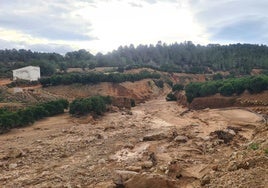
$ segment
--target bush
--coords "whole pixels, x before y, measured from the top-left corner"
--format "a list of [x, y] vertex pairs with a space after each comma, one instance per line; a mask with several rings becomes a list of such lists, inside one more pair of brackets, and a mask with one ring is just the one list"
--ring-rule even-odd
[[200, 88], [201, 90], [202, 83], [192, 83], [188, 84], [185, 88], [187, 100], [190, 104], [192, 102], [194, 98], [202, 96], [200, 94]]
[[108, 74], [100, 73], [94, 73], [96, 72], [84, 74], [72, 73], [60, 75], [54, 75], [50, 77], [46, 78], [42, 78], [39, 80], [41, 84], [45, 87], [45, 86], [56, 85], [60, 85], [62, 84], [67, 85], [75, 83], [90, 84], [94, 84], [102, 82], [106, 82], [119, 83], [127, 81], [131, 81], [132, 82], [148, 78], [156, 79], [160, 79], [160, 75], [156, 73], [151, 73], [147, 71], [142, 71], [139, 73], [133, 74], [113, 73]]
[[21, 127], [32, 123], [37, 120], [41, 119], [45, 117], [51, 116], [65, 112], [64, 111], [64, 109], [67, 109], [69, 104], [67, 100], [63, 99], [59, 99], [59, 100], [42, 103], [22, 109], [19, 110], [14, 112], [9, 111], [5, 109], [0, 109], [0, 133], [6, 132], [7, 131], [12, 128], [17, 127]]
[[130, 99], [131, 107], [135, 107], [136, 105], [135, 100], [134, 99]]
[[264, 76], [258, 76], [256, 77], [255, 77], [251, 79], [250, 78], [249, 86], [248, 88], [251, 93], [258, 93], [262, 91], [267, 89], [268, 83], [265, 78]]
[[188, 84], [185, 88], [187, 100], [190, 104], [194, 98], [199, 97], [207, 96], [215, 94], [218, 92], [225, 96], [230, 96], [233, 94], [240, 94], [244, 92], [247, 88], [251, 93], [258, 93], [268, 89], [268, 76], [266, 75], [260, 75], [256, 76], [247, 77], [239, 78], [231, 78], [224, 80], [214, 81], [210, 81], [202, 83], [192, 83]]
[[80, 115], [84, 115], [90, 113], [94, 113], [98, 115], [100, 115], [106, 111], [106, 106], [107, 104], [111, 104], [112, 101], [110, 96], [93, 96], [93, 97], [81, 99], [76, 99], [70, 104], [70, 108], [69, 113], [71, 114]]
[[250, 149], [254, 150], [258, 150], [259, 148], [259, 144], [255, 143], [251, 143], [249, 146]]
[[164, 87], [164, 83], [163, 80], [154, 80], [155, 85], [159, 88], [163, 88]]
[[168, 93], [170, 94], [167, 94], [166, 101], [176, 101], [177, 100], [176, 96], [172, 93]]
[[219, 91], [221, 95], [226, 96], [231, 96], [234, 92], [235, 94], [235, 91], [233, 85], [230, 83], [226, 83], [221, 87], [220, 86]]
[[175, 84], [174, 86], [173, 84], [172, 90], [173, 92], [178, 91], [179, 91], [183, 90], [184, 86], [180, 84]]

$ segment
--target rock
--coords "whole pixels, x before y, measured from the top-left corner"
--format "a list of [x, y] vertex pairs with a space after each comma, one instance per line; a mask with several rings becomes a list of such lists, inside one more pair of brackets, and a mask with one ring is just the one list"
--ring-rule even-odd
[[105, 164], [106, 162], [106, 160], [104, 159], [100, 159], [98, 162], [98, 164]]
[[212, 138], [209, 136], [207, 136], [203, 138], [204, 141], [208, 141]]
[[156, 188], [178, 188], [179, 186], [177, 185], [175, 180], [168, 179], [167, 177], [161, 175], [143, 174], [139, 174], [137, 175], [136, 175], [124, 183], [125, 188], [147, 188], [151, 187]]
[[228, 166], [227, 169], [229, 171], [234, 171], [238, 169], [237, 162], [235, 161], [231, 161]]
[[[233, 139], [234, 135], [230, 133], [228, 132], [230, 131], [222, 130], [217, 130], [209, 134], [212, 136], [215, 135], [219, 138], [217, 139], [219, 139], [223, 140], [225, 144], [231, 142]], [[233, 132], [231, 133], [235, 133], [234, 131], [229, 129], [231, 131]]]
[[112, 181], [106, 181], [108, 182], [103, 182], [97, 183], [95, 186], [94, 184], [94, 188], [116, 188], [117, 187], [115, 183]]
[[206, 175], [202, 177], [200, 181], [201, 186], [203, 186], [210, 183], [210, 176], [208, 175]]
[[226, 129], [226, 133], [227, 132], [232, 135], [235, 136], [236, 134], [236, 132], [234, 130], [230, 129]]
[[130, 166], [125, 169], [129, 171], [140, 172], [142, 168], [139, 166]]
[[219, 166], [218, 165], [214, 165], [210, 168], [212, 168], [212, 170], [217, 171], [219, 170]]
[[159, 169], [161, 172], [165, 172], [168, 168], [167, 166], [161, 165], [160, 167], [159, 165]]
[[9, 165], [9, 169], [13, 169], [17, 167], [17, 164], [16, 163], [12, 163], [10, 164]]
[[124, 148], [133, 149], [134, 147], [134, 145], [130, 143], [128, 143], [124, 145]]
[[98, 139], [103, 139], [104, 137], [100, 134], [98, 133], [94, 136]]
[[142, 140], [145, 141], [154, 141], [161, 140], [165, 139], [169, 137], [168, 135], [162, 132], [158, 133], [152, 133], [145, 136], [144, 136]]
[[178, 136], [173, 140], [179, 143], [186, 143], [188, 141], [188, 137], [184, 136]]
[[142, 164], [142, 168], [145, 169], [149, 169], [153, 167], [153, 162], [151, 161], [146, 161]]
[[118, 170], [114, 171], [116, 172], [116, 177], [114, 178], [115, 182], [124, 182], [136, 175], [138, 174], [137, 172], [124, 170]]
[[23, 150], [15, 148], [12, 148], [5, 157], [2, 158], [6, 159], [13, 158], [17, 158], [25, 156], [26, 154]]

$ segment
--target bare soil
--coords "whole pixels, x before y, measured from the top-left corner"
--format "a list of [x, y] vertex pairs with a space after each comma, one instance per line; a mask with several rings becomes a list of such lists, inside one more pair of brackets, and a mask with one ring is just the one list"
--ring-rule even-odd
[[196, 111], [191, 111], [178, 105], [174, 102], [166, 102], [163, 97], [152, 99], [129, 110], [108, 113], [104, 116], [94, 120], [91, 116], [78, 118], [72, 117], [67, 113], [54, 117], [44, 119], [35, 123], [29, 127], [14, 129], [10, 132], [0, 136], [0, 187], [121, 187], [186, 187], [268, 187], [268, 168], [267, 155], [264, 150], [268, 148], [268, 130], [263, 121], [262, 116], [241, 108], [217, 109], [207, 109]]

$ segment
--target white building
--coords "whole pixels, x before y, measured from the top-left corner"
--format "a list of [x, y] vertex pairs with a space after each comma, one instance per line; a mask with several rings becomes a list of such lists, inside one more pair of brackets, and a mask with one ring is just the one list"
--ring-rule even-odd
[[40, 67], [34, 66], [29, 66], [25, 67], [18, 69], [13, 70], [13, 80], [21, 79], [26, 80], [33, 81], [37, 81], [40, 77]]

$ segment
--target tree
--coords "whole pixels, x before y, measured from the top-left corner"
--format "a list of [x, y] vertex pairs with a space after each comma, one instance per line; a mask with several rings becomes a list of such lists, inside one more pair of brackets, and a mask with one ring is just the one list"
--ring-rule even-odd
[[235, 90], [232, 84], [228, 82], [226, 83], [221, 87], [219, 89], [220, 94], [222, 94], [224, 96], [231, 96], [234, 92], [235, 94]]

